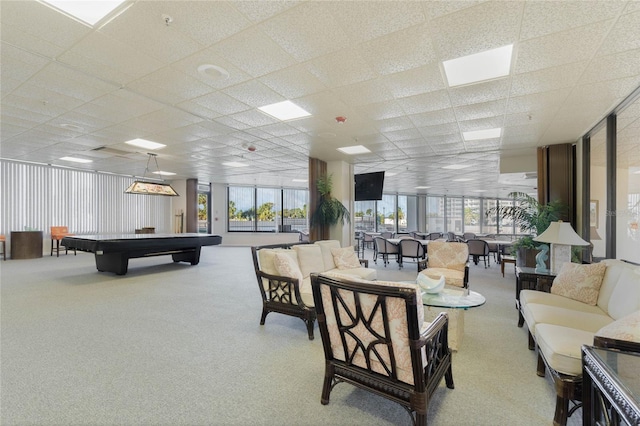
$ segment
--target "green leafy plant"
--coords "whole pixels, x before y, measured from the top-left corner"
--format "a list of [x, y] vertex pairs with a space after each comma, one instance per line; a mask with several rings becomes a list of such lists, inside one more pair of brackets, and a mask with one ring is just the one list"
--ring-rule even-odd
[[350, 214], [347, 208], [337, 199], [331, 195], [332, 185], [332, 175], [324, 175], [319, 177], [316, 184], [320, 197], [318, 204], [311, 218], [311, 225], [334, 225], [340, 222], [342, 224], [350, 222]]
[[513, 192], [508, 195], [514, 198], [514, 205], [503, 205], [489, 209], [487, 212], [487, 217], [496, 215], [502, 219], [510, 219], [519, 228], [520, 232], [530, 234], [519, 239], [513, 244], [512, 248], [516, 250], [521, 247], [533, 249], [540, 245], [532, 239], [546, 230], [549, 226], [551, 222], [559, 220], [566, 209], [563, 203], [558, 200], [543, 204], [534, 198], [525, 193], [517, 192]]

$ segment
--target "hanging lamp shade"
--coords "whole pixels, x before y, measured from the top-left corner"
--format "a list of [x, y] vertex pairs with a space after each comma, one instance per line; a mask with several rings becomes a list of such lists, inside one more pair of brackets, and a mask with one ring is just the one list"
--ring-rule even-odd
[[169, 183], [153, 183], [136, 180], [125, 190], [125, 193], [133, 194], [150, 195], [175, 196], [180, 196]]
[[[170, 184], [162, 182], [157, 183], [155, 182], [147, 182], [143, 180], [136, 180], [123, 192], [130, 194], [150, 195], [173, 196], [179, 196], [179, 195]], [[158, 173], [160, 171], [157, 160], [157, 154], [151, 153], [147, 153], [148, 157], [147, 164], [143, 178], [144, 179], [149, 171], [149, 163], [153, 157]]]

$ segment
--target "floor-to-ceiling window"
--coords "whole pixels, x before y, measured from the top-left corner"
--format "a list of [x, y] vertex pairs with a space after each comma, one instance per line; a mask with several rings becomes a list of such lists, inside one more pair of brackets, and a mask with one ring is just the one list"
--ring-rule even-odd
[[470, 198], [464, 197], [464, 233], [473, 233], [477, 234], [481, 232], [482, 222], [482, 200], [477, 198]]
[[426, 196], [426, 232], [445, 232], [445, 226], [444, 221], [445, 215], [445, 201], [444, 197], [438, 196]]
[[198, 184], [198, 233], [211, 233], [211, 220], [210, 216], [211, 206], [211, 184]]
[[376, 210], [375, 201], [356, 201], [354, 204], [355, 213], [354, 211], [354, 227], [356, 231], [374, 232], [376, 229], [376, 219], [375, 212]]
[[377, 202], [378, 231], [381, 232], [387, 231], [391, 232], [395, 232], [396, 226], [395, 197], [395, 195], [387, 194], [383, 194], [382, 199]]
[[640, 100], [637, 100], [617, 115], [616, 123], [616, 171], [616, 251], [617, 256], [636, 262], [640, 262], [640, 144]]
[[459, 234], [463, 232], [463, 225], [464, 221], [463, 216], [463, 205], [461, 197], [446, 197], [446, 232], [453, 232]]
[[485, 234], [496, 234], [498, 231], [498, 218], [495, 212], [498, 202], [498, 200], [494, 199], [482, 199], [483, 207], [483, 213], [480, 218], [481, 222], [481, 232]]
[[605, 215], [607, 203], [606, 172], [606, 126], [603, 127], [591, 135], [590, 168], [590, 199], [584, 202], [588, 202], [590, 235], [589, 236], [590, 241], [593, 245], [593, 249], [592, 256], [598, 258], [604, 258], [606, 255], [605, 239], [607, 238], [606, 231], [606, 215]]
[[308, 213], [307, 209], [308, 199], [308, 190], [259, 187], [244, 187], [228, 186], [228, 232], [296, 232], [308, 229]]

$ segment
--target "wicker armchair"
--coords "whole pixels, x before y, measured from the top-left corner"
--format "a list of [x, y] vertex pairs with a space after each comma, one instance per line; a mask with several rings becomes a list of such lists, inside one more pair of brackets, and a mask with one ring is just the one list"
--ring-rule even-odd
[[442, 313], [431, 323], [423, 323], [424, 314], [418, 286], [410, 284], [375, 282], [353, 282], [342, 278], [311, 274], [312, 289], [325, 356], [325, 373], [321, 398], [322, 405], [328, 405], [331, 391], [336, 384], [345, 382], [397, 402], [407, 409], [416, 425], [426, 425], [428, 403], [432, 394], [438, 387], [444, 376], [447, 388], [454, 389], [451, 362], [451, 353], [447, 344], [448, 318], [446, 313]]
[[469, 268], [468, 258], [469, 256], [469, 250], [466, 243], [433, 241], [428, 245], [428, 256], [426, 260], [419, 260], [418, 272], [434, 279], [438, 279], [441, 275], [445, 277], [446, 284], [458, 287], [468, 288]]

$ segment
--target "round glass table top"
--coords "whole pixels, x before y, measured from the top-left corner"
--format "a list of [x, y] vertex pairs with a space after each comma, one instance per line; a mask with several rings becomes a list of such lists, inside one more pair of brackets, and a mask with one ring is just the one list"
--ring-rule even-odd
[[468, 295], [464, 289], [458, 289], [445, 288], [441, 292], [433, 294], [422, 292], [423, 305], [428, 306], [457, 309], [466, 309], [483, 305], [486, 301], [485, 297], [478, 293], [473, 291], [468, 291]]

